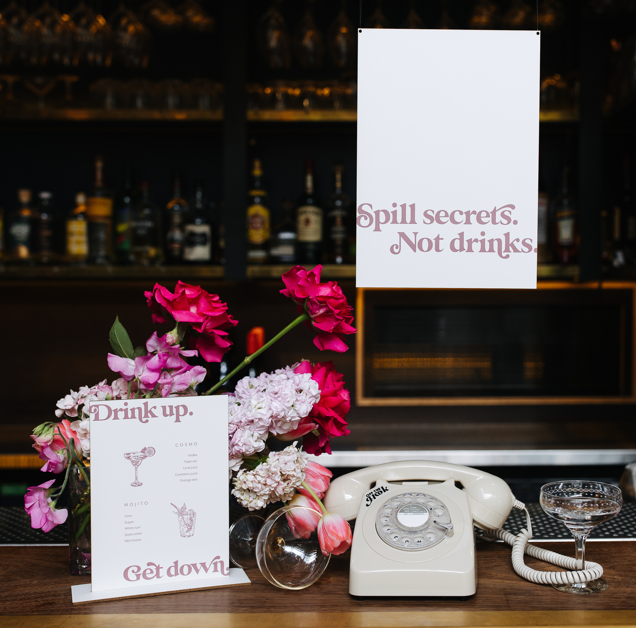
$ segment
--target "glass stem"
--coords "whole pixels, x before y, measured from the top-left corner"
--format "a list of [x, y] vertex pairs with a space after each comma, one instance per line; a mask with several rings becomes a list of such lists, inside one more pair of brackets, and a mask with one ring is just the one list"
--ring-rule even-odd
[[138, 484], [138, 468], [136, 465], [135, 470], [135, 483]]
[[587, 538], [587, 534], [578, 534], [574, 534], [575, 542], [575, 559], [577, 562], [577, 570], [585, 570], [585, 543]]

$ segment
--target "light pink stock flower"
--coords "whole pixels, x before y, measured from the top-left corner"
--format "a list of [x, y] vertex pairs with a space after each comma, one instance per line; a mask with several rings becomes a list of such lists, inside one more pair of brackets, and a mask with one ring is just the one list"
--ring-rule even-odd
[[315, 531], [320, 520], [322, 512], [320, 507], [316, 501], [310, 497], [297, 493], [286, 505], [297, 507], [285, 514], [292, 534], [297, 538], [302, 538], [306, 539], [310, 537], [311, 533]]
[[55, 482], [54, 478], [36, 487], [29, 487], [25, 496], [25, 511], [30, 515], [32, 528], [41, 529], [45, 532], [49, 532], [52, 528], [65, 522], [69, 512], [65, 509], [56, 510], [51, 504], [51, 500], [48, 496], [54, 491], [50, 487]]
[[311, 323], [305, 323], [309, 328], [314, 327], [317, 331], [314, 341], [315, 346], [321, 350], [330, 350], [343, 353], [349, 349], [343, 339], [345, 335], [356, 333], [356, 329], [352, 325], [353, 320], [352, 309], [337, 282], [320, 283], [320, 275], [323, 267], [319, 265], [309, 272], [304, 267], [295, 266], [281, 276], [286, 288], [280, 293], [291, 298], [297, 305], [297, 309], [300, 314], [306, 312], [311, 318]]
[[[305, 478], [304, 482], [309, 486], [318, 498], [322, 500], [329, 487], [331, 477], [333, 476], [332, 472], [328, 469], [317, 463], [309, 461], [305, 469]], [[302, 494], [311, 497], [311, 493], [302, 485], [297, 490]]]
[[334, 554], [339, 555], [343, 553], [351, 546], [352, 540], [352, 535], [350, 526], [346, 520], [340, 515], [332, 512], [326, 512], [319, 521], [317, 529], [318, 537], [321, 549], [324, 555]]

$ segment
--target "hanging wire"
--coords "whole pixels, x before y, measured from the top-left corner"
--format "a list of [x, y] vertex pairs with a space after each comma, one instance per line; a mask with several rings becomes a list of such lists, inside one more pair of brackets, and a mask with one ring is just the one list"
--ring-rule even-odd
[[363, 0], [360, 0], [359, 7], [360, 5], [359, 14], [359, 28], [362, 28], [362, 14]]
[[537, 24], [536, 28], [538, 34], [539, 31], [539, 0], [536, 0], [536, 20]]

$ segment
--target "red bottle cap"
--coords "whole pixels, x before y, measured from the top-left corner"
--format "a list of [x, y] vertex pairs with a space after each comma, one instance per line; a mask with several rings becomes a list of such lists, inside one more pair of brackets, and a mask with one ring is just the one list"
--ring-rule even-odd
[[254, 327], [248, 332], [247, 337], [247, 354], [251, 355], [257, 351], [262, 348], [265, 343], [265, 331], [263, 327]]

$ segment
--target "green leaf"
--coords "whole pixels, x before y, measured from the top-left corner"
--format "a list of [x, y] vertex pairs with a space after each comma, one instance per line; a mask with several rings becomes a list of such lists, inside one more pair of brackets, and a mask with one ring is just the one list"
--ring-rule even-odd
[[134, 353], [134, 357], [146, 356], [147, 354], [147, 350], [143, 347], [139, 346], [135, 348]]
[[114, 351], [118, 356], [131, 359], [134, 359], [135, 355], [135, 350], [128, 334], [123, 326], [120, 322], [117, 316], [109, 334], [109, 341]]

